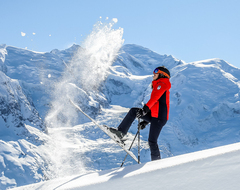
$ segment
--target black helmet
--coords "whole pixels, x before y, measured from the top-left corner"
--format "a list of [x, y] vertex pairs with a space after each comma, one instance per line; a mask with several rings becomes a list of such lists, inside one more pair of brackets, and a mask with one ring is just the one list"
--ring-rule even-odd
[[157, 67], [154, 71], [153, 73], [160, 73], [161, 74], [165, 77], [170, 78], [170, 71], [164, 66], [159, 66], [161, 67]]

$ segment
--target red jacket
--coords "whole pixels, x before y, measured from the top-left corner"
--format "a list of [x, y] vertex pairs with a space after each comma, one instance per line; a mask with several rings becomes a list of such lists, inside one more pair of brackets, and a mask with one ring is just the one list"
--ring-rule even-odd
[[156, 118], [165, 119], [169, 119], [170, 98], [170, 94], [169, 89], [170, 91], [171, 85], [170, 80], [167, 78], [160, 78], [160, 79], [152, 81], [152, 86], [153, 88], [150, 99], [147, 103], [146, 105], [151, 111], [151, 116]]

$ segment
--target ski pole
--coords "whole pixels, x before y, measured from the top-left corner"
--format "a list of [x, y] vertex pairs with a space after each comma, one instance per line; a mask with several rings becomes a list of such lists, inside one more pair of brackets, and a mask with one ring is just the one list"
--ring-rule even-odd
[[[134, 142], [139, 132], [139, 130], [138, 130], [130, 146], [128, 150], [130, 151], [130, 149], [131, 149]], [[128, 153], [127, 153], [120, 167], [122, 167], [128, 155]], [[139, 164], [139, 161], [138, 162]]]
[[140, 162], [140, 129], [139, 125], [140, 121], [140, 118], [138, 118], [138, 165]]

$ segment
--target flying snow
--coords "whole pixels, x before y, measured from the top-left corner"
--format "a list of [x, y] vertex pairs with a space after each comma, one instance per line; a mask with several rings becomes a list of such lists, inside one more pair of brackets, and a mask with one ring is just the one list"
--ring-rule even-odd
[[27, 33], [21, 32], [21, 36], [23, 36], [23, 37], [27, 35], [25, 34]]
[[[98, 89], [107, 76], [109, 68], [114, 61], [124, 41], [122, 38], [123, 34], [123, 28], [116, 29], [112, 29], [113, 23], [108, 23], [96, 22], [92, 31], [87, 37], [81, 46], [76, 52], [71, 61], [67, 64], [61, 80], [55, 83], [52, 93], [52, 98], [51, 107], [45, 119], [46, 123], [49, 128], [56, 128], [65, 129], [74, 126], [79, 120], [79, 115], [75, 108], [69, 103], [69, 98], [75, 102], [80, 103], [84, 102], [89, 105], [97, 101], [89, 98], [91, 93], [94, 92], [93, 96], [97, 96]], [[69, 139], [67, 138], [65, 133], [59, 130], [52, 135], [52, 139], [56, 139], [56, 142], [60, 141], [62, 143], [55, 143], [62, 147], [52, 147], [52, 152], [54, 152], [52, 160], [55, 160], [58, 167], [56, 173], [60, 176], [70, 175], [73, 174], [72, 168], [67, 169], [65, 165], [71, 165], [73, 161], [76, 168], [84, 170], [84, 163], [80, 160], [72, 160], [73, 156], [72, 157], [73, 152], [70, 152], [65, 146]], [[52, 77], [49, 73], [48, 78]]]
[[115, 24], [116, 22], [117, 24], [118, 20], [117, 18], [113, 18], [112, 20]]
[[123, 28], [116, 29], [112, 29], [114, 23], [106, 23], [98, 22], [94, 26], [93, 30], [83, 43], [82, 46], [74, 57], [70, 65], [71, 69], [70, 70], [74, 73], [75, 79], [81, 83], [81, 87], [86, 90], [87, 89], [97, 89], [104, 80], [105, 80], [108, 73], [109, 66], [111, 66], [118, 53], [118, 52], [122, 45], [124, 41], [122, 38], [123, 34]]

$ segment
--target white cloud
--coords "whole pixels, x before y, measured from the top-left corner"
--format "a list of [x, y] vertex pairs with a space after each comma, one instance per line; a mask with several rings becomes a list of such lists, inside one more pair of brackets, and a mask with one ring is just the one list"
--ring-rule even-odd
[[37, 34], [33, 32], [32, 34], [35, 35]]
[[23, 38], [26, 34], [27, 33], [21, 32], [21, 36], [23, 36]]
[[51, 37], [51, 34], [48, 35]]

